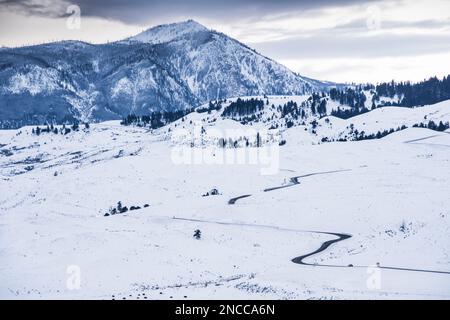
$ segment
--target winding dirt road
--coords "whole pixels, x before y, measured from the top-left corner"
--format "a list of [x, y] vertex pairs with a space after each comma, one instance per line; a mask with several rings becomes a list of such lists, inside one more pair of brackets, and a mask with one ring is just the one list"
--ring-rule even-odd
[[344, 234], [327, 232], [315, 232], [317, 233], [333, 235], [337, 237], [337, 239], [334, 239], [323, 242], [320, 247], [316, 250], [312, 252], [306, 254], [295, 258], [291, 260], [293, 263], [305, 265], [315, 266], [318, 264], [313, 264], [304, 262], [303, 260], [309, 257], [324, 251], [333, 244], [347, 239], [351, 238], [352, 236], [348, 234]]
[[[181, 220], [229, 225], [260, 227], [269, 228], [283, 231], [302, 232], [331, 235], [337, 237], [336, 239], [327, 240], [321, 244], [319, 248], [309, 253], [294, 258], [290, 261], [297, 264], [309, 266], [329, 267], [338, 268], [365, 268], [374, 267], [376, 266], [362, 265], [354, 265], [350, 264], [346, 265], [335, 265], [312, 263], [305, 262], [304, 260], [314, 255], [316, 255], [328, 249], [332, 245], [348, 239], [353, 236], [349, 234], [332, 232], [318, 231], [298, 230], [264, 225], [240, 223], [234, 223], [210, 221], [193, 219], [174, 218], [174, 219]], [[300, 184], [299, 179], [316, 175], [329, 174], [347, 171], [351, 171], [353, 169], [345, 169], [339, 170], [318, 172], [292, 177], [291, 176], [289, 184], [264, 189], [263, 192], [268, 192], [294, 186]], [[406, 271], [445, 274], [450, 274], [448, 271], [442, 271], [422, 269], [407, 268], [377, 265], [376, 267], [383, 269]], [[250, 194], [246, 194], [237, 197], [231, 198], [228, 202], [229, 205], [234, 205], [237, 200], [249, 197], [252, 195]], [[408, 142], [409, 143], [417, 140], [413, 140]]]
[[[267, 192], [290, 187], [300, 184], [299, 178], [303, 178], [318, 175], [329, 174], [348, 171], [350, 171], [353, 169], [341, 169], [343, 170], [326, 171], [322, 172], [318, 172], [302, 175], [289, 178], [289, 183], [284, 185], [268, 188], [267, 188], [262, 191]], [[239, 196], [230, 199], [228, 202], [229, 205], [234, 205], [238, 200], [249, 197], [252, 195], [250, 194], [247, 194]]]
[[242, 195], [237, 197], [231, 198], [228, 202], [228, 204], [232, 205], [236, 203], [237, 200], [244, 198], [250, 197], [252, 195], [250, 194], [245, 194], [247, 195]]
[[359, 265], [336, 265], [312, 263], [308, 263], [304, 261], [305, 259], [322, 252], [328, 249], [331, 245], [348, 239], [352, 237], [352, 235], [332, 232], [317, 231], [309, 230], [301, 230], [274, 226], [270, 225], [254, 224], [235, 222], [214, 221], [208, 220], [186, 218], [176, 217], [172, 217], [173, 220], [187, 221], [199, 223], [203, 223], [225, 225], [229, 225], [249, 227], [264, 228], [272, 229], [280, 231], [303, 233], [310, 233], [331, 235], [337, 237], [336, 239], [328, 240], [322, 243], [319, 248], [309, 253], [296, 257], [291, 260], [294, 263], [307, 266], [318, 267], [341, 268], [372, 268], [376, 267], [382, 269], [417, 272], [421, 272], [443, 274], [450, 274], [448, 271], [442, 271], [422, 269], [407, 268], [387, 266]]

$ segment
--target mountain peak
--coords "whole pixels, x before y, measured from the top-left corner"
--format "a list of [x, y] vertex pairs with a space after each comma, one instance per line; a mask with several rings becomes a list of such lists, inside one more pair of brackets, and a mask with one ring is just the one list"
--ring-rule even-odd
[[190, 34], [209, 30], [206, 27], [195, 21], [191, 19], [184, 21], [175, 23], [159, 25], [151, 28], [133, 37], [128, 39], [141, 42], [152, 43], [162, 43], [169, 42], [182, 37], [186, 35], [186, 34]]

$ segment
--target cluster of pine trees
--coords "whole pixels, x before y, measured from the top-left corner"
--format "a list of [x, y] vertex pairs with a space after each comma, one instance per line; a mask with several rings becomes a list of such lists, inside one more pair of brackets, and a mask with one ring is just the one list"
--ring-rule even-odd
[[279, 110], [282, 118], [287, 117], [285, 116], [290, 115], [294, 118], [298, 118], [298, 116], [301, 116], [301, 113], [297, 103], [291, 100], [292, 101], [289, 101], [282, 106], [280, 106]]
[[212, 111], [219, 110], [222, 108], [222, 103], [227, 101], [225, 100], [220, 100], [213, 102], [214, 101], [210, 101], [208, 107], [201, 107], [196, 109], [197, 113], [203, 113], [207, 112], [210, 114]]
[[438, 125], [434, 121], [430, 120], [428, 123], [424, 123], [414, 124], [413, 127], [427, 128], [436, 131], [444, 131], [450, 128], [450, 126], [449, 122], [443, 123], [441, 120]]
[[317, 114], [321, 117], [326, 115], [327, 111], [326, 107], [327, 103], [327, 101], [325, 97], [325, 93], [320, 94], [318, 93], [313, 93], [308, 99], [309, 103], [310, 101], [312, 115], [313, 114]]
[[340, 90], [333, 87], [330, 91], [330, 99], [338, 102], [342, 105], [348, 105], [351, 109], [360, 110], [365, 108], [366, 97], [360, 86], [358, 89], [347, 88], [343, 90]]
[[331, 115], [342, 119], [348, 119], [357, 115], [359, 115], [365, 113], [369, 111], [367, 108], [355, 109], [356, 108], [350, 109], [341, 109], [339, 106], [336, 110], [332, 110], [331, 113]]
[[[129, 211], [139, 210], [142, 208], [139, 206], [131, 206], [129, 209], [127, 206], [123, 206], [121, 201], [119, 201], [116, 207], [111, 207], [108, 212], [103, 215], [106, 216], [114, 215], [118, 214], [125, 213]], [[146, 208], [149, 207], [149, 204], [146, 204], [142, 207]]]
[[247, 100], [244, 100], [239, 98], [235, 101], [230, 103], [230, 105], [225, 108], [221, 116], [234, 118], [237, 117], [243, 117], [256, 114], [256, 113], [261, 112], [264, 108], [265, 104], [263, 100], [259, 99], [252, 98]]
[[427, 80], [417, 83], [405, 82], [394, 82], [394, 81], [378, 84], [375, 88], [377, 96], [384, 96], [392, 98], [396, 96], [400, 99], [397, 103], [388, 103], [388, 104], [408, 107], [419, 106], [438, 103], [439, 102], [450, 99], [450, 75], [449, 75], [440, 80], [436, 77], [433, 77]]
[[182, 118], [189, 113], [193, 112], [193, 109], [185, 109], [187, 110], [163, 111], [158, 111], [152, 112], [148, 115], [139, 115], [131, 114], [126, 117], [122, 119], [121, 124], [126, 126], [133, 125], [141, 127], [145, 127], [149, 126], [150, 128], [155, 129], [162, 127], [167, 124]]

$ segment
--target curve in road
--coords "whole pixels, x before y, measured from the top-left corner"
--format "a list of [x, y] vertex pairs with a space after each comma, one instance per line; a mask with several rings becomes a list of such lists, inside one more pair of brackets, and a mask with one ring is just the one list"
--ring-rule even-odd
[[232, 222], [216, 221], [196, 219], [176, 217], [172, 217], [173, 220], [189, 221], [193, 222], [226, 225], [231, 225], [264, 228], [274, 229], [279, 231], [298, 232], [303, 232], [336, 236], [336, 239], [328, 240], [322, 243], [319, 248], [309, 253], [296, 257], [291, 260], [294, 263], [307, 266], [319, 267], [342, 268], [364, 268], [375, 267], [383, 269], [402, 271], [421, 272], [441, 274], [450, 274], [448, 271], [444, 271], [421, 269], [386, 266], [356, 265], [334, 265], [326, 264], [308, 263], [304, 261], [305, 259], [322, 252], [328, 249], [331, 245], [348, 239], [353, 236], [349, 234], [331, 232], [307, 230], [301, 230], [267, 225]]
[[250, 197], [252, 195], [250, 194], [245, 194], [247, 195], [242, 195], [237, 197], [231, 198], [228, 202], [229, 205], [231, 205], [235, 204], [237, 200], [244, 198]]
[[[285, 185], [278, 186], [264, 189], [263, 192], [268, 192], [280, 189], [291, 187], [300, 184], [300, 183], [299, 179], [316, 175], [318, 175], [335, 173], [349, 171], [353, 170], [351, 169], [343, 169], [341, 170], [336, 170], [311, 173], [303, 175], [292, 177], [289, 179], [289, 183]], [[251, 194], [246, 194], [237, 197], [231, 198], [228, 202], [229, 205], [233, 205], [240, 199], [246, 198], [251, 196]]]
[[387, 266], [359, 265], [336, 265], [312, 263], [308, 263], [304, 261], [305, 259], [322, 252], [328, 249], [331, 245], [348, 239], [353, 236], [349, 234], [331, 232], [308, 230], [300, 230], [296, 229], [279, 227], [275, 226], [258, 224], [254, 224], [235, 222], [216, 221], [196, 219], [176, 217], [171, 217], [174, 220], [188, 221], [202, 223], [207, 223], [223, 225], [232, 225], [249, 227], [266, 228], [282, 231], [295, 232], [322, 234], [336, 236], [336, 239], [328, 240], [322, 243], [319, 248], [309, 253], [296, 257], [291, 260], [294, 263], [307, 266], [337, 268], [376, 268], [400, 271], [420, 272], [442, 274], [450, 274], [448, 271], [443, 271], [423, 269], [408, 268]]
[[316, 232], [319, 233], [333, 235], [337, 237], [337, 239], [334, 239], [323, 242], [320, 247], [316, 250], [312, 252], [295, 258], [291, 260], [293, 263], [310, 266], [328, 267], [337, 268], [371, 268], [369, 267], [375, 268], [391, 270], [403, 271], [418, 272], [432, 273], [441, 274], [450, 274], [450, 272], [446, 271], [431, 270], [425, 269], [408, 268], [388, 266], [382, 266], [378, 265], [374, 266], [364, 265], [334, 265], [324, 264], [310, 263], [304, 262], [304, 259], [324, 251], [333, 244], [351, 238], [352, 236], [348, 234], [335, 233], [327, 232]]

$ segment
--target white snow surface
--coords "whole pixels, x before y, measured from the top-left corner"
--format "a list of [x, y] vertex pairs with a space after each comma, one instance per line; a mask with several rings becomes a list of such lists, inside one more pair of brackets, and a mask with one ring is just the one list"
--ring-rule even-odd
[[7, 91], [14, 94], [19, 94], [25, 92], [27, 92], [33, 96], [37, 94], [42, 92], [46, 92], [50, 93], [59, 88], [59, 79], [57, 71], [50, 69], [44, 68], [37, 66], [32, 66], [27, 73], [19, 73], [15, 74], [11, 77], [9, 85], [4, 89]]
[[196, 22], [192, 20], [187, 20], [187, 21], [176, 23], [162, 25], [151, 28], [139, 34], [128, 39], [129, 40], [150, 43], [156, 44], [168, 42], [180, 37], [192, 34], [199, 31], [207, 31], [208, 29]]
[[[450, 272], [450, 186], [450, 132], [437, 132], [421, 128], [409, 128], [375, 141], [317, 143], [318, 137], [299, 125], [283, 131], [287, 144], [279, 148], [279, 171], [273, 175], [260, 175], [260, 165], [175, 164], [172, 159], [173, 141], [167, 139], [169, 132], [189, 123], [189, 119], [215, 115], [193, 113], [180, 122], [152, 132], [144, 128], [122, 126], [116, 121], [95, 124], [64, 136], [52, 134], [31, 135], [31, 127], [0, 132], [0, 298], [11, 299], [237, 299], [241, 298], [260, 299], [450, 299], [450, 274], [389, 269], [373, 269], [365, 267], [374, 265]], [[448, 119], [449, 104], [445, 103], [415, 109], [384, 108], [347, 120], [331, 119], [336, 135], [351, 122], [356, 126], [372, 130], [408, 122], [413, 123], [423, 118]], [[351, 234], [351, 238], [334, 244], [326, 250], [305, 260], [318, 266], [293, 264], [292, 259], [315, 251], [324, 242], [337, 237], [310, 231], [319, 231]], [[140, 205], [141, 209], [110, 216], [103, 215], [119, 201], [127, 207]], [[289, 184], [290, 177], [321, 173], [299, 178], [300, 184], [267, 192], [263, 189]], [[208, 125], [226, 128], [241, 125], [229, 119], [222, 119]], [[80, 288], [71, 287], [73, 265], [80, 270]], [[218, 188], [220, 195], [201, 197], [213, 188]], [[230, 198], [252, 194], [230, 206]], [[373, 272], [377, 272], [379, 287], [371, 285]], [[201, 240], [192, 238], [195, 229], [201, 230]], [[320, 264], [344, 266], [326, 267]]]

